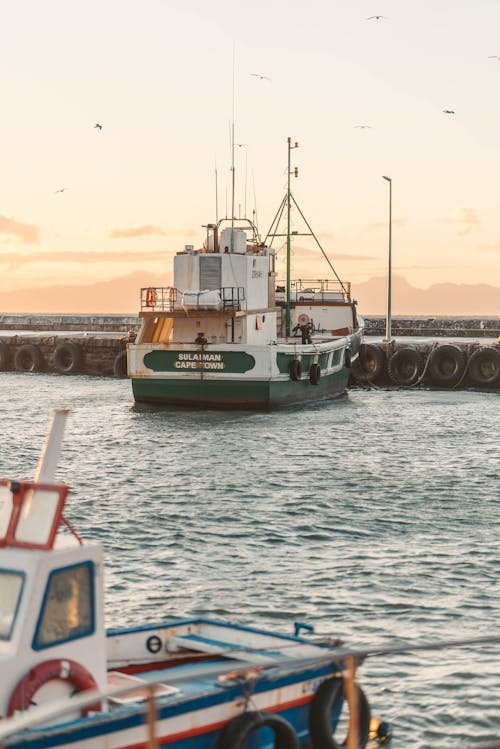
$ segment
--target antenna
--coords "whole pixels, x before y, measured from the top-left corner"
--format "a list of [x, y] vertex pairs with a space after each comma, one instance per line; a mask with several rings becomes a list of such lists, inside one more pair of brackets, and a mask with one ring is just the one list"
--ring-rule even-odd
[[215, 216], [216, 224], [218, 221], [218, 181], [217, 162], [215, 158]]
[[234, 249], [234, 213], [235, 191], [235, 140], [234, 136], [235, 124], [235, 51], [235, 44], [233, 41], [233, 57], [232, 80], [232, 116], [231, 139], [231, 160], [232, 182], [231, 216], [231, 253]]

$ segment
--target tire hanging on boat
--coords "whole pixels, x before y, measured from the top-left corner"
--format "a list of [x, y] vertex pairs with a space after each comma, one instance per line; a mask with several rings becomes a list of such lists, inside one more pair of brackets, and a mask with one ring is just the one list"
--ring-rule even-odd
[[10, 350], [8, 345], [5, 341], [0, 341], [0, 371], [6, 371], [9, 365], [10, 354]]
[[[97, 683], [93, 677], [81, 664], [69, 659], [52, 659], [37, 664], [18, 682], [11, 695], [7, 709], [7, 716], [12, 716], [16, 712], [25, 711], [35, 703], [34, 698], [39, 689], [51, 681], [64, 681], [70, 684], [75, 692], [81, 692], [97, 688]], [[88, 712], [101, 710], [99, 705], [86, 706], [81, 712], [85, 716]]]
[[[347, 700], [345, 696], [343, 678], [334, 677], [323, 682], [316, 691], [312, 700], [309, 715], [309, 730], [311, 742], [313, 749], [342, 749], [349, 744], [348, 736], [342, 743], [335, 740], [332, 722], [339, 717], [344, 701], [347, 705]], [[355, 685], [357, 692], [358, 730], [358, 749], [364, 749], [368, 740], [371, 715], [368, 701], [365, 694], [359, 686]]]
[[57, 346], [55, 350], [54, 359], [54, 366], [57, 372], [61, 374], [72, 374], [80, 370], [83, 358], [83, 352], [80, 344], [68, 341]]
[[216, 749], [244, 749], [251, 734], [261, 728], [268, 727], [274, 734], [273, 748], [278, 749], [299, 749], [299, 742], [293, 726], [281, 716], [265, 712], [250, 711], [242, 714], [233, 719], [223, 730], [216, 745]]
[[23, 344], [16, 352], [14, 361], [16, 370], [22, 372], [39, 372], [42, 368], [43, 360], [42, 355], [38, 347], [32, 344]]
[[289, 373], [291, 381], [297, 381], [301, 379], [302, 370], [301, 361], [298, 359], [294, 359], [290, 361], [289, 368]]
[[430, 353], [426, 378], [433, 384], [451, 386], [457, 383], [461, 378], [465, 370], [466, 362], [466, 354], [464, 350], [455, 344], [441, 344]]
[[397, 385], [410, 386], [415, 384], [420, 378], [423, 372], [424, 366], [424, 361], [422, 353], [414, 347], [408, 346], [402, 346], [395, 351], [388, 361], [388, 373], [393, 383]]
[[351, 366], [351, 353], [349, 348], [345, 348], [344, 353], [344, 367], [350, 370]]
[[128, 372], [127, 367], [127, 351], [123, 350], [116, 356], [114, 361], [113, 368], [114, 376], [119, 378], [123, 378], [127, 377]]
[[318, 385], [321, 375], [321, 369], [319, 363], [313, 363], [310, 368], [309, 375], [309, 380], [312, 385]]
[[472, 353], [468, 362], [468, 376], [472, 384], [480, 386], [494, 386], [500, 384], [500, 349], [489, 346], [481, 347]]
[[386, 358], [384, 350], [376, 344], [368, 343], [361, 344], [358, 357], [352, 361], [351, 371], [354, 377], [357, 381], [362, 383], [367, 382], [371, 382], [382, 376], [386, 368]]

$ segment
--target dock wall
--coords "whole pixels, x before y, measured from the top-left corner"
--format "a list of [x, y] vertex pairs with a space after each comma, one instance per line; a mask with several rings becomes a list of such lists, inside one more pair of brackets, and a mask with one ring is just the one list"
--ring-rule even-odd
[[[384, 343], [385, 317], [366, 317], [365, 337], [359, 358], [353, 361], [351, 369], [351, 386], [433, 386], [443, 388], [460, 388], [473, 387], [496, 390], [500, 389], [500, 318], [392, 318], [392, 341]], [[64, 375], [81, 374], [96, 376], [126, 376], [126, 348], [128, 340], [133, 340], [140, 323], [138, 317], [118, 315], [103, 316], [45, 315], [0, 315], [0, 371], [51, 372]]]

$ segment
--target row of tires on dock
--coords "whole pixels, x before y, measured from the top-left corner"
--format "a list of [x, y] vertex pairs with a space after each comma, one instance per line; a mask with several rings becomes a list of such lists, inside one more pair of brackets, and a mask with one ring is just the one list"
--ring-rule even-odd
[[[0, 341], [0, 371], [13, 370], [20, 372], [31, 373], [47, 371], [54, 371], [59, 374], [69, 375], [86, 373], [85, 352], [84, 347], [76, 341], [66, 341], [58, 343], [55, 348], [49, 362], [41, 347], [33, 343], [25, 343], [19, 346], [10, 346], [4, 341]], [[113, 374], [117, 377], [125, 377], [127, 373], [127, 359], [126, 350], [121, 350], [116, 355], [113, 365]]]
[[358, 358], [352, 362], [351, 373], [354, 382], [360, 384], [376, 383], [410, 387], [420, 385], [433, 386], [443, 388], [461, 387], [498, 388], [500, 384], [500, 346], [462, 346], [450, 343], [432, 345], [426, 351], [413, 344], [394, 345], [389, 343], [386, 347], [376, 343], [363, 343]]

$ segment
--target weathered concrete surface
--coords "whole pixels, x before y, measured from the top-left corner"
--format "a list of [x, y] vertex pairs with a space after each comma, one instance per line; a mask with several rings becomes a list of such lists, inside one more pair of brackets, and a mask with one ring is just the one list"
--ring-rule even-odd
[[[491, 318], [425, 317], [393, 317], [391, 321], [391, 331], [393, 337], [401, 336], [463, 338], [498, 338], [500, 334], [500, 317]], [[386, 328], [386, 317], [369, 317], [365, 318], [365, 335], [370, 336], [385, 336]]]
[[[140, 321], [136, 316], [110, 315], [5, 315], [0, 315], [0, 331], [36, 331], [53, 332], [57, 331], [102, 332], [125, 332], [138, 329]], [[394, 316], [392, 320], [392, 336], [443, 337], [499, 338], [500, 334], [500, 317], [485, 318], [435, 317], [420, 316], [410, 317]], [[364, 316], [367, 336], [385, 336], [386, 321], [384, 317], [376, 316]]]
[[0, 330], [11, 331], [75, 331], [126, 332], [139, 326], [140, 322], [138, 318], [134, 316], [112, 315], [35, 315], [10, 314], [0, 315]]

